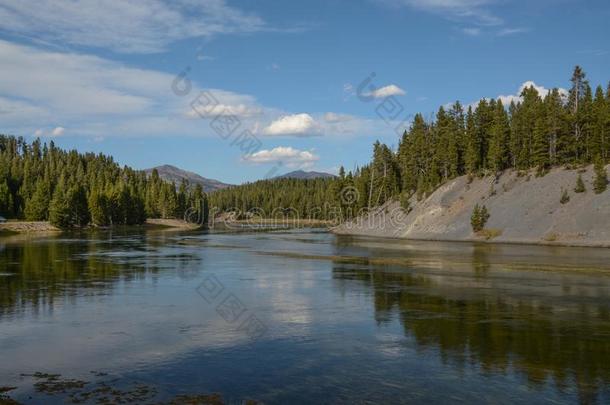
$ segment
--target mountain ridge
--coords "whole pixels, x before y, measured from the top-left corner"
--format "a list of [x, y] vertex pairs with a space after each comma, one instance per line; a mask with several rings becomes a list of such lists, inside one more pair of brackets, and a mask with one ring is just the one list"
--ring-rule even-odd
[[305, 179], [326, 178], [335, 178], [336, 176], [332, 174], [324, 172], [296, 170], [291, 172], [280, 175], [272, 178], [275, 179], [283, 179], [287, 178], [298, 179]]
[[174, 182], [177, 186], [181, 183], [183, 179], [188, 181], [192, 185], [200, 184], [205, 192], [212, 192], [232, 186], [231, 184], [224, 183], [218, 180], [204, 177], [194, 172], [188, 171], [169, 164], [166, 164], [157, 166], [143, 170], [149, 176], [151, 175], [152, 171], [156, 169], [160, 178], [166, 181]]

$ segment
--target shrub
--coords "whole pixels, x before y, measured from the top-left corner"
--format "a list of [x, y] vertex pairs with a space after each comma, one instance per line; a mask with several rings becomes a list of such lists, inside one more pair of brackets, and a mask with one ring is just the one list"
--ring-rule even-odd
[[402, 192], [400, 195], [400, 205], [403, 210], [407, 213], [411, 212], [410, 199], [411, 195], [410, 194], [406, 192]]
[[480, 233], [486, 240], [490, 240], [500, 236], [502, 235], [502, 230], [498, 229], [483, 229]]
[[558, 237], [559, 236], [555, 233], [549, 233], [551, 234], [547, 234], [544, 238], [545, 241], [549, 242], [553, 242], [557, 241]]
[[570, 197], [567, 190], [565, 189], [563, 189], [563, 190], [560, 201], [561, 204], [565, 204], [569, 202], [570, 201]]
[[582, 193], [586, 191], [586, 188], [583, 180], [581, 175], [579, 174], [576, 185], [574, 191], [576, 193]]
[[485, 205], [481, 206], [476, 204], [473, 210], [471, 217], [471, 225], [474, 232], [479, 232], [483, 230], [490, 216], [487, 209]]

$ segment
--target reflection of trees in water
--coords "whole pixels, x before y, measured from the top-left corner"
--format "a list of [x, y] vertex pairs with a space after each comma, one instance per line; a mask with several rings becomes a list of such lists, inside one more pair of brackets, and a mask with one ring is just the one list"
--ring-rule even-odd
[[0, 317], [10, 313], [18, 313], [30, 308], [34, 311], [45, 309], [52, 310], [56, 302], [79, 296], [106, 294], [119, 282], [130, 282], [146, 276], [156, 278], [161, 272], [174, 271], [181, 278], [192, 278], [198, 270], [196, 264], [200, 260], [198, 256], [185, 252], [183, 248], [167, 247], [168, 239], [158, 236], [148, 238], [145, 234], [115, 239], [108, 233], [88, 233], [72, 239], [46, 239], [6, 244], [0, 254], [0, 267], [5, 275], [0, 277]]
[[475, 273], [478, 276], [483, 276], [489, 272], [490, 268], [489, 252], [492, 247], [489, 245], [474, 245], [472, 253], [472, 261]]
[[[346, 264], [335, 263], [332, 276], [338, 280], [358, 280], [372, 289], [377, 322], [385, 322], [398, 315], [407, 335], [412, 336], [420, 347], [438, 350], [444, 362], [450, 362], [460, 368], [469, 363], [478, 365], [484, 373], [506, 373], [513, 369], [525, 375], [532, 386], [541, 386], [551, 377], [561, 391], [576, 385], [582, 403], [595, 402], [598, 390], [610, 382], [610, 315], [606, 300], [598, 305], [579, 303], [567, 315], [562, 309], [535, 296], [506, 297], [506, 291], [494, 291], [488, 294], [470, 294], [466, 292], [448, 297], [440, 287], [447, 291], [447, 285], [440, 286], [424, 273], [407, 272], [403, 269], [376, 266], [367, 268]], [[481, 277], [480, 269], [473, 265], [474, 277]]]

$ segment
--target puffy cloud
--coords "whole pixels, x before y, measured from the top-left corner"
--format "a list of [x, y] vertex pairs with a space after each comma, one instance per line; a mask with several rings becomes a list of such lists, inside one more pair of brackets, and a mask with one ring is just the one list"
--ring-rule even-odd
[[[531, 81], [525, 81], [520, 87], [516, 94], [510, 95], [501, 95], [495, 98], [502, 101], [503, 105], [508, 106], [512, 102], [518, 103], [518, 102], [522, 101], [521, 95], [526, 88], [532, 87], [536, 89], [538, 93], [543, 99], [551, 91], [543, 86], [538, 86], [535, 82]], [[559, 88], [559, 91], [562, 97], [567, 97], [568, 93], [567, 89]]]
[[319, 157], [310, 151], [300, 150], [290, 147], [284, 147], [280, 146], [269, 150], [261, 150], [252, 154], [242, 157], [242, 160], [251, 163], [258, 164], [281, 163], [289, 167], [299, 167], [303, 168], [312, 166], [315, 162], [319, 160]]
[[65, 128], [64, 128], [60, 126], [55, 128], [51, 131], [51, 136], [55, 136], [54, 137], [63, 135], [65, 132]]
[[273, 122], [263, 130], [263, 133], [267, 135], [278, 136], [284, 135], [299, 136], [308, 136], [320, 134], [320, 127], [311, 115], [302, 112], [301, 114], [287, 115], [281, 117]]
[[264, 21], [257, 16], [249, 14], [227, 5], [225, 0], [38, 0], [34, 7], [31, 3], [21, 0], [3, 0], [0, 6], [0, 29], [29, 37], [76, 45], [106, 48], [119, 52], [153, 53], [165, 50], [172, 42], [189, 38], [208, 37], [218, 34], [259, 31], [265, 27]]
[[385, 98], [391, 96], [402, 96], [406, 94], [404, 90], [393, 84], [391, 84], [386, 86], [379, 88], [367, 94], [369, 96], [376, 98]]
[[64, 135], [65, 131], [65, 128], [59, 126], [52, 129], [45, 129], [39, 128], [34, 131], [33, 134], [36, 137], [58, 137]]

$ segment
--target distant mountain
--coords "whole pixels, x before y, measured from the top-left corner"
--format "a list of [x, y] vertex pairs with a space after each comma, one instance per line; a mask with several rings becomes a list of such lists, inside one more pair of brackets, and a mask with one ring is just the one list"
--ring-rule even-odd
[[329, 173], [322, 172], [308, 171], [299, 170], [291, 172], [275, 177], [276, 179], [283, 178], [304, 179], [327, 178], [333, 178], [337, 176]]
[[164, 165], [144, 170], [149, 176], [155, 168], [158, 171], [160, 178], [167, 181], [173, 181], [178, 187], [184, 178], [192, 185], [200, 184], [205, 192], [211, 192], [229, 187], [231, 185], [223, 183], [217, 180], [205, 178], [193, 172], [183, 170], [171, 165]]

